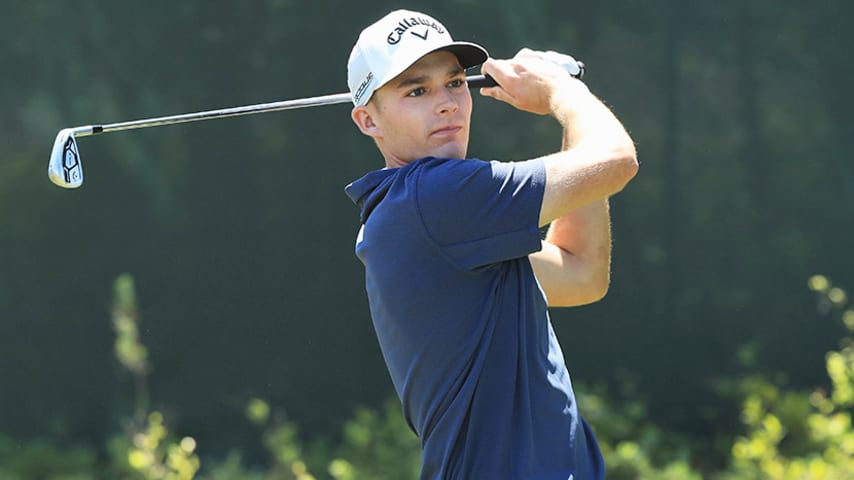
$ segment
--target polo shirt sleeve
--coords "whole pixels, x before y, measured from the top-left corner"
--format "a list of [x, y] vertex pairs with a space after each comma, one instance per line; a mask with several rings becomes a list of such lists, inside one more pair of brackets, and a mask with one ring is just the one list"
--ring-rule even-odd
[[416, 205], [427, 235], [449, 260], [460, 268], [471, 270], [504, 261], [526, 256], [541, 249], [541, 238], [538, 222], [545, 186], [545, 168], [542, 161], [536, 159], [522, 162], [487, 162], [479, 160], [436, 160], [424, 163], [416, 178]]

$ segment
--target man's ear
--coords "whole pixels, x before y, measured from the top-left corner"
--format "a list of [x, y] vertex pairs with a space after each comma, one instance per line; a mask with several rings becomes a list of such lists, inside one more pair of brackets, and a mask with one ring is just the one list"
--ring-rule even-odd
[[351, 118], [363, 134], [375, 138], [381, 135], [381, 131], [375, 121], [374, 112], [367, 106], [356, 106], [351, 113]]

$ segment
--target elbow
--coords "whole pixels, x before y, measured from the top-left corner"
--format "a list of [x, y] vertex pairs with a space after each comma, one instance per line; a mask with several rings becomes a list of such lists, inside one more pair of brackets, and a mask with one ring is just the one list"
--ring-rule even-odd
[[598, 263], [597, 267], [593, 269], [588, 278], [586, 283], [584, 304], [590, 304], [595, 303], [601, 300], [607, 295], [610, 284], [610, 266], [609, 257], [607, 257]]
[[631, 147], [626, 151], [623, 159], [623, 163], [625, 163], [625, 169], [627, 170], [628, 180], [631, 180], [637, 173], [639, 169], [639, 162], [637, 158], [637, 154], [633, 144], [629, 146]]
[[607, 269], [590, 281], [588, 296], [588, 303], [594, 303], [600, 301], [607, 295], [610, 284], [610, 275]]
[[589, 277], [582, 286], [577, 285], [573, 288], [569, 288], [558, 292], [551, 292], [551, 295], [547, 295], [547, 299], [549, 307], [576, 307], [595, 303], [603, 299], [608, 293], [610, 281], [610, 276], [608, 271]]
[[592, 304], [600, 301], [606, 296], [608, 288], [607, 287], [600, 289], [593, 289], [582, 291], [578, 291], [565, 295], [547, 295], [548, 307], [577, 307]]
[[636, 151], [633, 144], [630, 143], [614, 152], [614, 159], [615, 175], [618, 176], [620, 186], [618, 191], [623, 189], [636, 175], [639, 169], [639, 163], [637, 159]]

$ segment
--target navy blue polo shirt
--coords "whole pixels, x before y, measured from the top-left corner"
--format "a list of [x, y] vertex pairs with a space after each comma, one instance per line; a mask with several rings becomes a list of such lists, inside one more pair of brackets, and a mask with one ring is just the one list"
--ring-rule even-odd
[[425, 158], [399, 168], [373, 171], [346, 187], [346, 194], [361, 207], [361, 226], [355, 252], [365, 266], [367, 294], [377, 338], [408, 423], [421, 440], [423, 451], [422, 479], [540, 479], [583, 480], [604, 478], [604, 466], [594, 435], [578, 411], [567, 368], [548, 315], [546, 299], [534, 275], [527, 255], [542, 249], [538, 221], [545, 183], [544, 163], [539, 160], [511, 163]]

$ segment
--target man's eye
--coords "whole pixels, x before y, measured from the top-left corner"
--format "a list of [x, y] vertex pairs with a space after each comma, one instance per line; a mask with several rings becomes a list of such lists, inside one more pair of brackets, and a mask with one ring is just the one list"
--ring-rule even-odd
[[419, 87], [409, 92], [407, 96], [412, 97], [417, 97], [422, 95], [427, 92], [426, 91], [423, 87]]
[[458, 88], [464, 86], [465, 82], [465, 80], [461, 79], [456, 79], [451, 81], [448, 85], [451, 88]]

